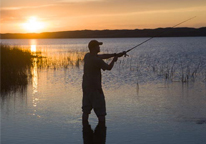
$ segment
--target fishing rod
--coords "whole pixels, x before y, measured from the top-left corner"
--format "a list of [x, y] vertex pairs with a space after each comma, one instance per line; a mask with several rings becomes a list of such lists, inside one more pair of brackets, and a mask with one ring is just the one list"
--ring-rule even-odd
[[[163, 31], [163, 32], [156, 36], [151, 37], [137, 45], [131, 48], [126, 51], [125, 50], [125, 57], [128, 55], [126, 53], [127, 53], [132, 50], [147, 42], [155, 37], [161, 36], [160, 35], [164, 32], [166, 31]], [[193, 19], [197, 16], [193, 16], [195, 17], [192, 17], [177, 24], [171, 27], [172, 28], [173, 28], [188, 21]]]

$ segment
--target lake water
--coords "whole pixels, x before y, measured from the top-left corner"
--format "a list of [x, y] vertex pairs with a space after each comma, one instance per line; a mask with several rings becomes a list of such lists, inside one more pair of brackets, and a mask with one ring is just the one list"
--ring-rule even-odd
[[[83, 132], [81, 113], [81, 109], [82, 95], [81, 86], [83, 70], [83, 56], [88, 51], [87, 44], [91, 39], [19, 39], [0, 40], [4, 44], [17, 45], [25, 49], [31, 50], [35, 54], [39, 51], [44, 57], [40, 65], [35, 58], [32, 70], [32, 77], [25, 91], [21, 92], [11, 93], [1, 98], [1, 140], [2, 144], [80, 144], [95, 138], [104, 141], [108, 144], [123, 144], [127, 143], [134, 144], [206, 144], [206, 37], [184, 37], [182, 38], [155, 38], [128, 53], [130, 57], [124, 57], [120, 58], [111, 71], [102, 71], [103, 90], [105, 94], [107, 111], [106, 122], [106, 128], [96, 128], [98, 121], [94, 113], [91, 114], [89, 120], [91, 127], [85, 127]], [[114, 38], [112, 39], [96, 39], [104, 43], [101, 47], [101, 53], [111, 53], [124, 51], [146, 40], [148, 38]]]

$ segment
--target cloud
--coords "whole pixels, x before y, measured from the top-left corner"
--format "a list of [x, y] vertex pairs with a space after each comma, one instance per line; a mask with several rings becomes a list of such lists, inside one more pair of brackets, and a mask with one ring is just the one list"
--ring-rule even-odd
[[[74, 0], [57, 0], [52, 3], [46, 3], [42, 5], [29, 6], [17, 7], [5, 7], [1, 8], [1, 22], [17, 22], [25, 20], [28, 16], [34, 15], [41, 16], [42, 19], [49, 20], [57, 19], [62, 18], [66, 18], [85, 17], [89, 18], [96, 17], [114, 17], [118, 16], [119, 17], [124, 17], [136, 15], [153, 14], [161, 14], [172, 13], [176, 14], [180, 12], [193, 12], [202, 10], [206, 8], [205, 6], [198, 5], [198, 6], [194, 5], [190, 6], [192, 4], [186, 4], [182, 5], [181, 3], [175, 6], [174, 3], [168, 0], [165, 0], [165, 3], [160, 3], [163, 0], [155, 0], [159, 3], [155, 3], [154, 1], [148, 0], [141, 1], [137, 0], [130, 0], [132, 1], [124, 0], [88, 0], [81, 2], [83, 0], [78, 0], [78, 2], [73, 3]], [[201, 0], [197, 0], [197, 3], [202, 1]], [[149, 2], [153, 2], [154, 3], [149, 3]]]
[[16, 7], [2, 7], [0, 10], [0, 11], [9, 10], [15, 10], [28, 9], [32, 9], [45, 8], [52, 6], [55, 6], [55, 4], [48, 4], [46, 5], [31, 6], [24, 6], [20, 7], [22, 6]]
[[[69, 16], [91, 15], [95, 14], [106, 15], [119, 14], [126, 13], [124, 14], [131, 13], [143, 12], [165, 11], [173, 11], [181, 9], [187, 9], [189, 8], [202, 6], [205, 4], [206, 6], [206, 1], [200, 0], [196, 0], [195, 2], [192, 0], [184, 0], [180, 1], [174, 0], [173, 1], [169, 0], [143, 0], [145, 1], [139, 0], [129, 0], [131, 1], [125, 0], [55, 0], [51, 2], [48, 1], [50, 0], [36, 0], [37, 2], [32, 5], [33, 4], [25, 4], [21, 6], [1, 7], [1, 10], [19, 10], [23, 9], [26, 11], [33, 11], [35, 8], [37, 13], [40, 9], [40, 11], [44, 11], [41, 9], [46, 9], [50, 12], [53, 13], [53, 11], [63, 16], [66, 14]], [[19, 0], [19, 3], [23, 2], [25, 0]], [[6, 0], [9, 1], [13, 1], [11, 0]], [[39, 2], [42, 1], [42, 3]]]

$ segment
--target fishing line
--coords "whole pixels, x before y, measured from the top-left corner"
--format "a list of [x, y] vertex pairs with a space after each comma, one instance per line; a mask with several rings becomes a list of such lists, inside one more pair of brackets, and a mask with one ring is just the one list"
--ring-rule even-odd
[[[161, 36], [160, 35], [164, 32], [166, 31], [163, 31], [163, 32], [156, 36], [151, 37], [137, 45], [131, 48], [124, 52], [126, 52], [127, 53], [132, 50], [147, 42], [155, 37]], [[188, 21], [193, 19], [197, 16], [193, 16], [195, 17], [192, 17], [177, 24], [171, 27], [172, 28], [173, 28]], [[126, 53], [125, 56], [127, 56]]]

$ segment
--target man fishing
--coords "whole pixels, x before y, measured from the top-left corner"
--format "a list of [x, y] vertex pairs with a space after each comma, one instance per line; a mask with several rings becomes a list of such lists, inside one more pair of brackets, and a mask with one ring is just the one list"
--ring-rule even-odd
[[[116, 53], [112, 54], [98, 54], [100, 51], [100, 47], [103, 43], [96, 40], [91, 40], [88, 45], [89, 51], [90, 52], [86, 54], [84, 58], [84, 70], [82, 86], [83, 91], [82, 110], [83, 111], [82, 118], [83, 122], [88, 121], [89, 115], [90, 114], [92, 109], [93, 109], [98, 118], [99, 122], [105, 122], [106, 110], [105, 99], [101, 83], [101, 69], [104, 70], [110, 70], [113, 68], [114, 64], [118, 59], [118, 57], [123, 57], [121, 56], [126, 55], [126, 52], [122, 52], [117, 54]], [[109, 65], [103, 61], [103, 59], [113, 58]]]

